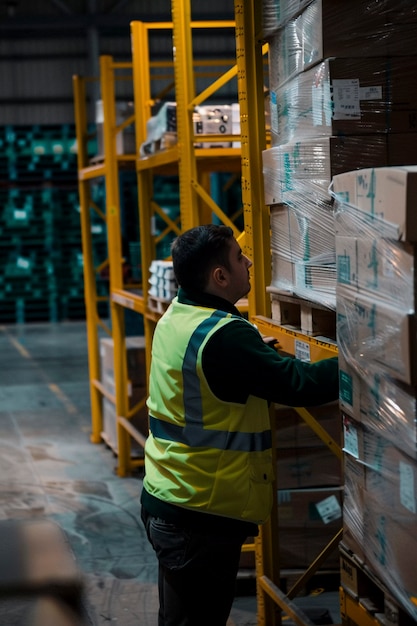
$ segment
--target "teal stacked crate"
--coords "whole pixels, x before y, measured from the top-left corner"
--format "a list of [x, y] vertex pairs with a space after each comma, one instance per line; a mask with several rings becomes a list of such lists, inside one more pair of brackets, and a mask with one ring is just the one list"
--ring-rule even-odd
[[[5, 126], [0, 128], [0, 179], [0, 321], [7, 323], [58, 320], [69, 315], [69, 308], [77, 318], [85, 317], [82, 268], [81, 226], [79, 212], [75, 126], [71, 124], [42, 126], [38, 125]], [[89, 154], [94, 155], [96, 151], [93, 125], [89, 130], [92, 138], [89, 142]]]
[[[85, 319], [85, 304], [82, 247], [80, 220], [80, 212], [78, 191], [69, 189], [61, 188], [55, 190], [54, 201], [55, 208], [54, 213], [55, 227], [59, 252], [56, 263], [56, 271], [60, 319]], [[93, 262], [96, 267], [105, 261], [107, 254], [106, 230], [104, 222], [91, 210], [91, 222], [93, 253]], [[108, 317], [108, 277], [105, 272], [97, 274], [97, 295], [105, 299], [98, 303], [98, 312], [101, 317]], [[100, 185], [94, 185], [92, 189], [92, 198], [95, 204], [104, 212], [104, 196]]]
[[22, 192], [14, 188], [3, 195], [0, 216], [1, 280], [0, 288], [2, 304], [0, 316], [3, 322], [18, 323], [37, 321], [57, 321], [56, 303], [56, 292], [53, 267], [53, 229], [51, 213], [37, 203], [37, 191]]

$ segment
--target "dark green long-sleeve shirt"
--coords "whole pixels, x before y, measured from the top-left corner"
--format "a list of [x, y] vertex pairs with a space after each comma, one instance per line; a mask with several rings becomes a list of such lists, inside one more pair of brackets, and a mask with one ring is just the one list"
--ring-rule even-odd
[[[270, 401], [290, 406], [312, 406], [326, 403], [338, 399], [338, 358], [325, 359], [315, 363], [307, 363], [291, 357], [283, 357], [275, 349], [264, 342], [257, 329], [242, 318], [242, 323], [229, 324], [217, 331], [207, 343], [203, 353], [203, 369], [213, 393], [223, 401], [244, 403], [250, 394]], [[191, 295], [180, 289], [178, 296], [180, 302], [191, 305], [196, 304], [224, 310], [241, 317], [240, 313], [233, 305], [222, 299], [205, 294]]]

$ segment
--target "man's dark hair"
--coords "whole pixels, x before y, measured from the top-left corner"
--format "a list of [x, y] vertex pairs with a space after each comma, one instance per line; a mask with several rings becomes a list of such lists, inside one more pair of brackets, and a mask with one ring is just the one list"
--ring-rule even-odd
[[171, 248], [174, 272], [179, 285], [186, 290], [195, 291], [204, 291], [208, 282], [210, 272], [214, 266], [221, 265], [230, 270], [229, 259], [229, 253], [233, 232], [231, 228], [223, 225], [208, 224], [195, 227], [178, 236], [174, 241]]

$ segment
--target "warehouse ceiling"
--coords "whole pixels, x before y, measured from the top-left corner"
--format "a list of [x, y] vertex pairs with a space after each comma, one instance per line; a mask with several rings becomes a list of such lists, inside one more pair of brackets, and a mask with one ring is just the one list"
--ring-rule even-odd
[[[1, 36], [18, 37], [32, 36], [38, 34], [43, 37], [48, 36], [56, 36], [57, 31], [62, 31], [63, 35], [87, 29], [92, 26], [97, 27], [102, 34], [111, 34], [116, 35], [120, 32], [125, 33], [130, 21], [134, 20], [153, 21], [166, 21], [171, 19], [171, 0], [165, 0], [14, 0], [0, 0], [0, 30]], [[191, 0], [192, 19], [233, 19], [234, 11], [233, 0], [213, 0], [209, 2], [202, 0]]]
[[[0, 98], [0, 124], [57, 123], [66, 123], [74, 121], [72, 79], [74, 75], [98, 77], [100, 72], [99, 60], [102, 55], [109, 55], [118, 62], [129, 62], [131, 58], [131, 21], [156, 22], [170, 22], [172, 18], [171, 9], [171, 0], [0, 0], [0, 83], [2, 87]], [[224, 58], [229, 59], [235, 56], [235, 35], [233, 29], [212, 29], [196, 29], [193, 38], [193, 55], [200, 59]], [[192, 20], [229, 20], [234, 18], [234, 0], [190, 0]], [[172, 31], [168, 29], [155, 29], [149, 43], [149, 56], [154, 60], [172, 59]], [[88, 98], [93, 102], [99, 98], [97, 83], [93, 83], [93, 94]]]

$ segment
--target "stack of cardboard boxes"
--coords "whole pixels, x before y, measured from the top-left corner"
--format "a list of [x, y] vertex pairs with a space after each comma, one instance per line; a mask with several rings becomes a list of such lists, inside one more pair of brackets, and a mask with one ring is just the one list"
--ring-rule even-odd
[[[411, 2], [388, 0], [355, 0], [349, 3], [338, 0], [313, 0], [298, 2], [291, 0], [264, 0], [264, 35], [269, 44], [270, 111], [272, 147], [264, 152], [265, 201], [271, 208], [272, 287], [325, 305], [334, 310], [336, 281], [332, 199], [329, 189], [333, 176], [353, 169], [417, 163], [417, 144], [414, 133], [417, 129], [417, 94], [410, 87], [417, 79], [417, 59], [414, 42], [417, 29], [417, 9]], [[285, 234], [290, 243], [282, 249], [275, 241], [276, 221], [281, 229], [284, 221], [288, 224], [280, 233], [281, 238]]]
[[344, 416], [345, 478], [344, 529], [343, 545], [388, 588], [400, 606], [416, 619], [417, 611], [415, 600], [417, 593], [414, 559], [417, 548], [417, 436], [416, 428], [417, 406], [416, 386], [417, 380], [417, 356], [415, 316], [415, 273], [417, 232], [415, 219], [417, 182], [417, 166], [357, 170], [334, 177], [337, 271], [337, 305], [340, 375], [340, 401]]
[[[331, 450], [313, 431], [294, 409], [276, 406], [277, 437], [277, 467], [279, 546], [280, 566], [282, 570], [307, 569], [340, 529], [342, 524], [342, 465], [339, 458]], [[321, 407], [313, 407], [309, 409], [310, 414], [317, 419], [332, 439], [340, 446], [341, 442], [340, 416], [337, 402]], [[338, 571], [338, 554], [335, 550], [326, 560], [323, 566], [326, 570]]]
[[[126, 360], [128, 387], [126, 391], [129, 403], [129, 410], [137, 409], [130, 419], [132, 425], [146, 438], [148, 434], [148, 416], [146, 404], [147, 391], [145, 349], [145, 341], [143, 336], [128, 336], [126, 340]], [[106, 443], [116, 454], [118, 453], [117, 420], [115, 402], [114, 341], [109, 337], [102, 337], [100, 342], [101, 380], [103, 387], [114, 401], [103, 395], [103, 427], [102, 438]], [[131, 444], [132, 456], [143, 456], [143, 448], [132, 439]]]
[[[409, 242], [415, 241], [411, 217], [405, 210], [403, 223], [398, 223], [397, 208], [410, 205], [413, 181], [408, 177], [406, 187], [387, 185], [384, 189], [386, 214], [370, 213], [355, 233], [345, 229], [346, 213], [339, 210], [335, 221], [335, 181], [346, 173], [366, 169], [417, 164], [417, 97], [410, 87], [417, 79], [417, 59], [414, 41], [417, 31], [417, 5], [404, 0], [263, 0], [263, 37], [269, 44], [269, 68], [271, 147], [263, 152], [265, 203], [270, 206], [272, 279], [269, 288], [273, 305], [280, 293], [327, 307], [337, 318], [341, 365], [341, 403], [345, 410], [345, 436], [358, 453], [345, 456], [346, 479], [336, 472], [339, 486], [345, 481], [347, 503], [344, 507], [345, 537], [350, 549], [366, 558], [376, 571], [382, 570], [407, 605], [417, 592], [409, 583], [410, 567], [397, 568], [406, 555], [406, 536], [411, 536], [414, 501], [415, 416], [417, 403], [408, 386], [415, 384], [414, 256], [407, 245], [387, 245], [387, 238]], [[311, 476], [308, 488], [333, 487], [322, 483], [324, 462], [315, 478]], [[357, 179], [354, 186], [363, 200], [372, 201], [373, 183], [364, 192]], [[368, 237], [368, 220], [382, 228], [377, 237]], [[369, 433], [362, 428], [363, 413], [374, 424]], [[352, 189], [337, 188], [338, 203]], [[404, 532], [397, 541], [392, 541], [402, 523]], [[290, 452], [278, 450], [282, 464]], [[336, 418], [342, 431], [342, 417], [336, 408]], [[361, 450], [367, 450], [366, 470]], [[382, 436], [389, 444], [374, 439]], [[278, 466], [278, 486], [280, 490], [280, 470]], [[279, 544], [287, 543], [284, 534]], [[289, 476], [281, 469], [283, 480]]]

